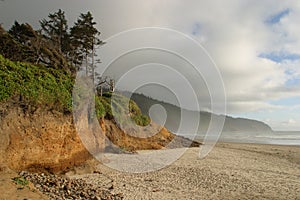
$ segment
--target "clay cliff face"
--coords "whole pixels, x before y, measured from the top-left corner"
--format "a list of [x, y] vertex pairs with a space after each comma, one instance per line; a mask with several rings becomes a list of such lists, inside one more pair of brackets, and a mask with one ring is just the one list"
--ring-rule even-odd
[[[16, 106], [7, 106], [0, 109], [0, 163], [6, 165], [10, 168], [16, 170], [48, 171], [53, 172], [63, 171], [80, 164], [92, 158], [90, 152], [94, 155], [108, 149], [120, 149], [128, 151], [133, 151], [143, 149], [161, 149], [167, 147], [187, 147], [192, 143], [193, 147], [200, 145], [183, 138], [178, 138], [163, 127], [153, 124], [150, 125], [153, 131], [140, 134], [150, 134], [157, 133], [147, 138], [140, 138], [129, 135], [120, 129], [113, 121], [105, 120], [100, 120], [101, 133], [97, 132], [94, 127], [85, 130], [83, 133], [75, 129], [72, 113], [68, 115], [53, 111], [37, 110], [33, 112], [25, 111], [21, 108]], [[81, 127], [86, 127], [88, 122], [86, 116], [79, 116], [77, 126]]]
[[71, 166], [79, 164], [92, 157], [84, 147], [74, 127], [72, 120], [72, 115], [66, 115], [56, 112], [49, 112], [37, 110], [32, 114], [25, 112], [20, 108], [15, 107], [6, 111], [7, 113], [1, 118], [0, 133], [0, 150], [1, 154], [0, 159], [1, 163], [5, 163], [9, 167], [16, 170], [24, 169], [45, 170], [56, 172], [57, 171], [64, 170]]

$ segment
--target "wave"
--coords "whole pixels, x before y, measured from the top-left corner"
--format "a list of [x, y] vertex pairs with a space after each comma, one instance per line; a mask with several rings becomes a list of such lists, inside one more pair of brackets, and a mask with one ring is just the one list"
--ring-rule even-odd
[[259, 138], [272, 139], [285, 139], [292, 140], [290, 139], [300, 140], [300, 135], [256, 135], [255, 138]]

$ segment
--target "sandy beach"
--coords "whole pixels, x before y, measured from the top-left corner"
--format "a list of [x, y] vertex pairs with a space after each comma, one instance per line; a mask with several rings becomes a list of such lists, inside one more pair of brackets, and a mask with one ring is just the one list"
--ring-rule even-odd
[[137, 174], [120, 172], [103, 165], [97, 167], [97, 173], [81, 175], [73, 175], [72, 178], [82, 178], [88, 182], [108, 189], [115, 193], [123, 193], [125, 198], [129, 200], [136, 199], [300, 199], [300, 147], [269, 145], [247, 144], [236, 144], [222, 143], [217, 145], [209, 155], [204, 159], [198, 159], [199, 148], [191, 148], [187, 150], [181, 158], [169, 166], [157, 171]]

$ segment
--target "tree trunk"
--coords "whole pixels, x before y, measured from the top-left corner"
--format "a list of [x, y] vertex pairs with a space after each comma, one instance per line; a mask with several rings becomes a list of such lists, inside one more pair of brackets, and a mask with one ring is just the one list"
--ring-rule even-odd
[[86, 56], [85, 60], [86, 64], [85, 62], [86, 68], [86, 76], [88, 76], [88, 53], [86, 53], [85, 57]]
[[92, 70], [92, 77], [93, 89], [95, 92], [95, 86], [94, 88], [95, 82], [95, 68], [94, 63], [95, 49], [94, 40], [93, 38], [92, 49], [92, 62], [91, 66]]
[[100, 87], [100, 95], [102, 98], [103, 94], [103, 89], [101, 85]]
[[109, 83], [110, 87], [110, 92], [112, 92], [113, 93], [115, 89], [115, 83], [114, 79], [110, 79], [110, 85]]

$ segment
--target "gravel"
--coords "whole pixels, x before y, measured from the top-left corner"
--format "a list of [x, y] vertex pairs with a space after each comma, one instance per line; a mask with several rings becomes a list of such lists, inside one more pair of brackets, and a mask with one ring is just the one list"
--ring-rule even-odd
[[108, 189], [101, 188], [97, 186], [88, 183], [82, 179], [71, 179], [60, 176], [54, 174], [36, 173], [31, 173], [24, 171], [19, 173], [20, 176], [33, 183], [36, 189], [48, 196], [51, 199], [57, 199], [62, 200], [60, 199], [69, 200], [78, 199], [101, 200], [119, 200], [123, 199], [123, 195], [119, 193], [120, 194], [114, 194]]

